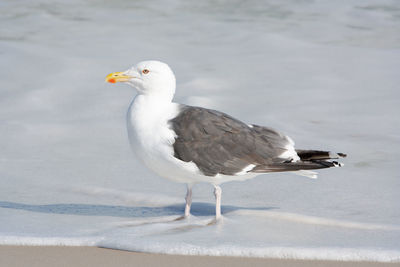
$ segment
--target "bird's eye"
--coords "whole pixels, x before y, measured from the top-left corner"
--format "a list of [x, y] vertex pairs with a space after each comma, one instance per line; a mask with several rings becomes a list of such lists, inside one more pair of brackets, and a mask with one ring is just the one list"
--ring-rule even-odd
[[141, 72], [144, 74], [148, 74], [150, 71], [147, 69], [145, 69]]

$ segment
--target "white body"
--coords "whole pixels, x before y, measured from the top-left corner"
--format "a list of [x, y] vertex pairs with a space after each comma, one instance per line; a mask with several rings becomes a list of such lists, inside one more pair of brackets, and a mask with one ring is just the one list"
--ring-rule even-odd
[[148, 168], [152, 170], [160, 176], [176, 182], [192, 184], [202, 182], [207, 182], [215, 185], [234, 180], [246, 180], [254, 177], [260, 174], [241, 172], [234, 176], [221, 175], [211, 176], [204, 176], [193, 162], [184, 162], [174, 157], [173, 143], [175, 142], [175, 134], [168, 124], [168, 121], [174, 118], [179, 113], [178, 104], [154, 96], [138, 94], [131, 104], [127, 114], [127, 126], [129, 139], [132, 149], [138, 157]]

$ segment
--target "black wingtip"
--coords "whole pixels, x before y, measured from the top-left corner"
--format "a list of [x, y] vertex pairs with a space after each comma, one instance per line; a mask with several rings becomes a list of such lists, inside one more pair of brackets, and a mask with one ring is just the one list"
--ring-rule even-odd
[[343, 158], [347, 157], [347, 154], [341, 153], [337, 153], [338, 156]]

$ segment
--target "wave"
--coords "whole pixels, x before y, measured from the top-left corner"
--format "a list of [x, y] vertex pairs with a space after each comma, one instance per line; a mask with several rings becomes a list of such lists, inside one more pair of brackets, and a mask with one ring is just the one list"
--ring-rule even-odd
[[170, 243], [166, 244], [156, 243], [133, 243], [129, 245], [124, 245], [120, 243], [112, 242], [106, 239], [97, 237], [76, 238], [54, 237], [31, 237], [9, 236], [4, 236], [0, 238], [0, 245], [22, 245], [45, 246], [95, 246], [105, 248], [142, 252], [181, 255], [227, 256], [285, 259], [316, 260], [355, 261], [392, 262], [400, 262], [400, 251], [371, 249], [348, 248], [326, 247], [322, 248], [308, 247], [261, 247], [221, 246], [199, 246], [183, 243]]
[[396, 225], [380, 224], [357, 222], [342, 220], [311, 216], [293, 213], [283, 212], [255, 210], [239, 210], [234, 212], [235, 214], [242, 215], [246, 215], [267, 217], [289, 221], [301, 223], [317, 225], [348, 228], [364, 230], [375, 230], [396, 231], [400, 231], [400, 227]]
[[179, 255], [193, 255], [216, 256], [228, 256], [249, 257], [264, 258], [287, 259], [312, 260], [357, 261], [388, 262], [400, 262], [400, 251], [390, 250], [365, 249], [353, 248], [348, 248], [326, 247], [322, 248], [308, 247], [252, 247], [230, 246], [196, 246], [188, 244], [142, 244], [130, 246], [123, 246], [116, 244], [109, 244], [105, 241], [100, 243], [101, 247], [133, 251], [144, 252]]

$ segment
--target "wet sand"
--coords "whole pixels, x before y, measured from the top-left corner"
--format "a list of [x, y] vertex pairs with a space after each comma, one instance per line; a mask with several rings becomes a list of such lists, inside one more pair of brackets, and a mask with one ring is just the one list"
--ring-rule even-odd
[[308, 266], [313, 267], [323, 266], [334, 267], [340, 266], [347, 267], [362, 267], [400, 266], [400, 263], [359, 262], [330, 261], [310, 260], [291, 260], [260, 258], [254, 258], [215, 256], [190, 256], [168, 255], [133, 252], [101, 248], [93, 247], [42, 246], [0, 246], [0, 267], [28, 266], [33, 267], [39, 266], [44, 267], [51, 267], [56, 266], [60, 267], [67, 266], [81, 267], [94, 266], [98, 267], [105, 266], [164, 266], [188, 266], [192, 267], [203, 266], [230, 266], [234, 267], [239, 266], [266, 266], [279, 267], [283, 266], [300, 267], [304, 267]]

